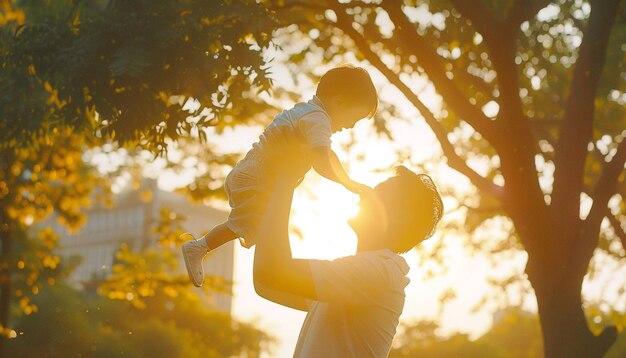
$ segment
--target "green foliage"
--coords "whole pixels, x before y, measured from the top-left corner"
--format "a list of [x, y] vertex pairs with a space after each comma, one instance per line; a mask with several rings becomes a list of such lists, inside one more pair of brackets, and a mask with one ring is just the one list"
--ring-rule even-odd
[[460, 333], [455, 333], [447, 337], [442, 337], [437, 331], [439, 327], [435, 322], [427, 321], [420, 321], [402, 326], [401, 332], [396, 339], [396, 344], [389, 357], [485, 357], [538, 358], [543, 357], [543, 347], [541, 341], [541, 332], [537, 316], [514, 307], [499, 312], [497, 318], [490, 330], [480, 337], [471, 341], [468, 336]]
[[[166, 151], [165, 137], [174, 139], [193, 131], [204, 139], [204, 132], [197, 130], [209, 126], [223, 126], [245, 121], [264, 107], [255, 95], [255, 91], [267, 91], [270, 87], [266, 64], [260, 50], [269, 46], [274, 22], [268, 11], [254, 1], [173, 1], [119, 0], [83, 2], [69, 1], [50, 2], [32, 0], [12, 6], [26, 15], [24, 20], [6, 22], [0, 29], [0, 79], [0, 146], [28, 146], [35, 136], [41, 136], [55, 128], [68, 127], [77, 132], [88, 134], [96, 133], [126, 143], [138, 143], [156, 153]], [[189, 113], [180, 106], [190, 100], [197, 100], [201, 105]]]
[[426, 321], [421, 321], [411, 325], [402, 326], [403, 330], [401, 334], [398, 338], [398, 345], [390, 352], [389, 357], [449, 357], [500, 358], [509, 357], [506, 353], [505, 349], [487, 343], [476, 341], [471, 341], [466, 334], [455, 334], [446, 338], [438, 337], [434, 330], [438, 328], [437, 323]]
[[530, 357], [538, 358], [543, 356], [543, 347], [541, 333], [541, 329], [537, 315], [523, 310], [516, 307], [512, 307], [495, 313], [495, 321], [491, 329], [477, 340], [477, 342], [485, 342], [500, 347], [508, 352], [508, 357], [516, 357], [521, 358], [525, 357], [532, 358]]
[[[41, 354], [51, 357], [68, 355], [71, 351], [76, 356], [89, 356], [90, 348], [96, 335], [96, 327], [90, 320], [88, 305], [78, 293], [61, 285], [44, 288], [34, 301], [40, 308], [39, 312], [29, 316], [23, 317], [17, 325], [18, 336], [11, 340], [7, 348], [10, 356], [20, 357], [33, 356]], [[50, 322], [54, 322], [54, 329], [50, 329]]]
[[92, 184], [99, 182], [93, 171], [81, 158], [83, 151], [89, 144], [90, 140], [74, 134], [69, 129], [55, 130], [47, 135], [36, 140], [30, 148], [10, 149], [2, 150], [0, 181], [0, 201], [8, 219], [21, 226], [29, 225], [45, 218], [54, 211], [58, 216], [59, 220], [70, 228], [75, 229], [84, 222], [84, 215], [80, 209], [89, 204], [89, 196]]
[[219, 357], [246, 354], [250, 356], [258, 355], [271, 340], [268, 336], [249, 325], [233, 321], [228, 315], [210, 310], [197, 301], [188, 300], [181, 297], [152, 303], [143, 309], [138, 310], [121, 302], [100, 297], [91, 297], [63, 285], [57, 285], [43, 290], [34, 302], [41, 308], [38, 313], [22, 318], [16, 324], [17, 336], [7, 344], [8, 357], [60, 357], [64, 356], [103, 357], [119, 356], [127, 357]]
[[[40, 227], [36, 225], [54, 212], [58, 221], [70, 230], [75, 229], [85, 221], [82, 211], [89, 203], [89, 197], [93, 186], [104, 183], [94, 175], [93, 169], [82, 161], [81, 154], [87, 142], [84, 138], [74, 135], [69, 129], [54, 130], [44, 137], [37, 138], [30, 148], [2, 149], [0, 160], [0, 208], [2, 247], [0, 270], [2, 290], [9, 290], [0, 302], [0, 309], [8, 313], [9, 301], [17, 302], [13, 315], [30, 314], [37, 311], [37, 306], [31, 300], [43, 287], [53, 284], [65, 276], [74, 263], [70, 262], [61, 263], [60, 258], [52, 252], [58, 243], [58, 234], [49, 228]], [[7, 336], [9, 320], [1, 322], [3, 336]]]
[[[394, 347], [390, 353], [389, 357], [490, 357], [525, 358], [540, 358], [544, 356], [539, 320], [537, 315], [523, 310], [517, 307], [511, 307], [498, 311], [494, 316], [494, 323], [488, 331], [472, 341], [465, 334], [455, 333], [448, 336], [442, 336], [438, 331], [439, 327], [436, 322], [424, 320], [402, 325], [399, 333], [395, 338]], [[591, 307], [588, 313], [593, 329], [598, 332], [607, 325], [617, 323], [622, 331], [617, 341], [606, 354], [604, 358], [612, 358], [623, 357], [626, 352], [626, 331], [623, 331], [623, 323], [626, 317], [623, 313], [615, 312], [605, 314], [596, 307]]]

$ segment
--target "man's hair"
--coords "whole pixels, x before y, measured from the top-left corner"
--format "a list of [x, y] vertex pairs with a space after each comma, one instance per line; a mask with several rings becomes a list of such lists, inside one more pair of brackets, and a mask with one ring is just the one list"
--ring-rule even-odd
[[316, 93], [322, 100], [338, 96], [344, 99], [349, 103], [355, 105], [362, 104], [370, 109], [369, 113], [366, 117], [371, 118], [376, 113], [378, 105], [378, 96], [374, 85], [368, 72], [363, 68], [350, 65], [342, 65], [342, 66], [331, 69], [322, 76], [317, 86]]
[[381, 183], [375, 187], [376, 196], [380, 202], [386, 218], [382, 218], [386, 228], [386, 236], [390, 243], [390, 249], [397, 253], [407, 252], [419, 243], [429, 238], [434, 234], [436, 227], [442, 216], [443, 210], [443, 204], [439, 193], [432, 179], [427, 174], [416, 174], [405, 167], [401, 166], [396, 168], [396, 175]]

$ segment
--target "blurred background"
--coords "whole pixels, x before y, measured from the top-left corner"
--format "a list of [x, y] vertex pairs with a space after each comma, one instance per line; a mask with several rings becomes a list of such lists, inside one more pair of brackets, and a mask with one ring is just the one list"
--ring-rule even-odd
[[[446, 211], [435, 235], [404, 256], [411, 268], [405, 308], [390, 357], [540, 357], [549, 356], [626, 357], [626, 218], [624, 165], [626, 154], [626, 1], [542, 0], [419, 1], [165, 0], [0, 0], [0, 357], [291, 357], [305, 315], [257, 297], [252, 285], [253, 252], [231, 242], [205, 259], [206, 283], [200, 290], [190, 285], [180, 254], [180, 233], [204, 234], [229, 215], [222, 182], [276, 114], [314, 96], [316, 82], [329, 69], [347, 63], [367, 68], [378, 90], [380, 103], [377, 115], [333, 136], [333, 147], [353, 179], [372, 186], [392, 175], [397, 164], [432, 176], [442, 194]], [[290, 223], [292, 249], [296, 257], [331, 259], [355, 253], [356, 240], [346, 221], [358, 211], [358, 197], [311, 172], [296, 190]]]

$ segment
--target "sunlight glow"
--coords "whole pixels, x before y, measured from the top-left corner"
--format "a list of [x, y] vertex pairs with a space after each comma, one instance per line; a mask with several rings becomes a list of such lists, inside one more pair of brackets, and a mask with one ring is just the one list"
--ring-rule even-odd
[[[318, 202], [321, 207], [321, 210], [325, 212], [330, 216], [337, 218], [338, 220], [345, 221], [354, 216], [358, 211], [358, 199], [355, 194], [346, 196], [344, 191], [345, 189], [335, 185], [324, 188], [327, 196], [318, 199]], [[326, 183], [318, 185], [324, 187]]]
[[302, 233], [302, 238], [295, 237], [291, 240], [294, 256], [305, 258], [332, 259], [347, 255], [354, 254], [356, 247], [356, 238], [348, 224], [348, 220], [358, 212], [358, 196], [348, 191], [340, 185], [320, 177], [313, 173], [309, 173], [305, 181], [295, 194], [291, 224]]

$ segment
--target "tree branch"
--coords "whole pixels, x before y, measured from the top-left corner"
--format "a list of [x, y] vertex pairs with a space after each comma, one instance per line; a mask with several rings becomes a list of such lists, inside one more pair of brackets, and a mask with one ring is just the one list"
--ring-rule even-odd
[[616, 234], [620, 240], [622, 244], [622, 246], [626, 251], [626, 231], [622, 228], [621, 223], [617, 217], [609, 212], [606, 217], [607, 217]]
[[614, 155], [610, 162], [606, 162], [604, 165], [594, 191], [591, 197], [593, 201], [593, 206], [586, 220], [586, 221], [593, 220], [599, 221], [603, 216], [602, 208], [606, 207], [608, 201], [617, 191], [618, 178], [624, 171], [624, 165], [626, 162], [626, 139], [621, 140]]
[[516, 51], [516, 38], [518, 30], [497, 21], [487, 8], [479, 2], [471, 2], [459, 0], [453, 0], [454, 7], [465, 17], [470, 20], [475, 29], [483, 35], [490, 59], [496, 72], [499, 91], [498, 103], [500, 108], [495, 125], [502, 140], [506, 141], [506, 145], [500, 148], [494, 144], [501, 158], [501, 169], [511, 193], [525, 193], [521, 196], [513, 194], [515, 207], [514, 221], [520, 226], [529, 226], [523, 224], [530, 212], [538, 213], [538, 209], [545, 206], [543, 195], [538, 182], [534, 159], [536, 145], [528, 119], [524, 116], [519, 91], [519, 77], [514, 59]]
[[602, 220], [605, 216], [609, 199], [617, 193], [618, 185], [618, 180], [624, 171], [624, 165], [626, 162], [626, 139], [623, 139], [620, 143], [614, 156], [611, 161], [606, 163], [603, 167], [602, 172], [591, 197], [593, 201], [591, 209], [587, 217], [583, 223], [582, 228], [578, 236], [576, 245], [578, 250], [573, 257], [579, 262], [574, 266], [581, 270], [585, 270], [594, 250], [598, 243], [601, 224]]
[[514, 62], [516, 38], [519, 28], [513, 27], [506, 23], [499, 22], [491, 13], [489, 9], [480, 1], [451, 0], [454, 6], [463, 16], [471, 21], [473, 27], [482, 34], [486, 45], [489, 51], [489, 56], [497, 73], [500, 92], [500, 97], [498, 101], [502, 109], [502, 113], [498, 117], [508, 122], [507, 125], [514, 123], [516, 127], [515, 132], [525, 131], [529, 135], [530, 131], [527, 127], [527, 120], [523, 115], [519, 93], [519, 85], [518, 72]]
[[[456, 61], [451, 61], [445, 65], [451, 64], [452, 68], [450, 70], [453, 76], [455, 83], [461, 82], [467, 84], [467, 88], [476, 92], [482, 92], [488, 99], [486, 102], [493, 99], [493, 95], [495, 87], [492, 83], [486, 82], [483, 77], [470, 73], [466, 67], [460, 66]], [[364, 31], [363, 35], [367, 38], [369, 43], [377, 43], [381, 44], [385, 47], [392, 53], [400, 44], [394, 37], [388, 38], [382, 37], [379, 31]], [[419, 73], [423, 73], [422, 69], [412, 63], [408, 63], [412, 67], [417, 67], [416, 69]], [[397, 56], [402, 60], [407, 60], [401, 55]], [[342, 4], [345, 9], [347, 4]], [[351, 3], [353, 7], [358, 6]], [[381, 5], [377, 5], [378, 9]], [[428, 44], [429, 48], [432, 45]]]
[[503, 196], [504, 188], [494, 183], [480, 175], [467, 165], [465, 161], [458, 155], [447, 137], [447, 133], [444, 128], [437, 120], [434, 115], [415, 94], [399, 77], [396, 73], [391, 70], [383, 63], [378, 54], [373, 52], [365, 38], [351, 26], [351, 18], [346, 14], [342, 12], [337, 12], [337, 23], [333, 24], [343, 31], [346, 35], [352, 39], [357, 47], [369, 62], [377, 68], [392, 84], [398, 88], [409, 101], [421, 112], [425, 119], [426, 123], [430, 126], [441, 145], [444, 154], [448, 160], [450, 167], [465, 175], [469, 180], [481, 190], [497, 199], [501, 200]]
[[493, 99], [494, 87], [492, 83], [488, 83], [482, 78], [476, 75], [470, 73], [465, 69], [456, 65], [454, 62], [452, 65], [453, 67], [452, 72], [455, 78], [460, 79], [465, 82], [468, 83], [470, 88], [473, 87], [488, 96], [490, 100]]
[[474, 28], [482, 35], [485, 42], [488, 43], [492, 43], [497, 42], [498, 37], [502, 34], [502, 24], [495, 19], [488, 7], [486, 7], [482, 1], [450, 0], [451, 4], [460, 12], [462, 16], [470, 20]]
[[517, 29], [520, 25], [522, 23], [529, 20], [533, 17], [542, 9], [548, 5], [553, 1], [549, 0], [517, 0], [510, 8], [507, 13], [505, 23], [508, 27]]
[[398, 0], [388, 0], [381, 3], [381, 5], [388, 14], [395, 26], [398, 39], [405, 44], [404, 48], [417, 57], [420, 65], [425, 71], [439, 93], [445, 98], [447, 103], [450, 107], [454, 111], [496, 148], [501, 147], [504, 143], [502, 136], [497, 131], [494, 122], [489, 119], [479, 108], [471, 104], [466, 96], [459, 89], [455, 82], [447, 78], [444, 69], [445, 68], [443, 60], [437, 55], [433, 48], [427, 45], [423, 38], [416, 33], [414, 24], [410, 22], [402, 10], [402, 3]]
[[626, 181], [622, 181], [624, 182], [618, 183], [617, 192], [617, 193], [621, 195], [624, 200], [626, 200]]
[[579, 197], [583, 186], [584, 166], [588, 143], [591, 139], [594, 114], [594, 102], [600, 76], [605, 62], [608, 40], [617, 11], [618, 0], [592, 1], [592, 10], [579, 52], [579, 57], [574, 70], [572, 82], [570, 86], [571, 90], [566, 107], [556, 150], [554, 182], [551, 208], [562, 220], [557, 221], [558, 229], [567, 237], [573, 238], [577, 229], [572, 223], [578, 221], [579, 209]]
[[473, 2], [454, 0], [455, 8], [464, 16], [469, 19], [478, 31], [482, 32], [493, 68], [496, 72], [499, 92], [498, 102], [500, 110], [494, 123], [501, 140], [507, 143], [501, 147], [494, 143], [501, 160], [501, 170], [506, 182], [509, 206], [506, 211], [512, 218], [521, 237], [527, 238], [524, 243], [529, 252], [546, 249], [546, 242], [534, 241], [546, 233], [541, 232], [543, 225], [531, 224], [534, 216], [539, 223], [548, 219], [548, 212], [539, 183], [535, 163], [536, 142], [528, 118], [524, 116], [521, 100], [519, 94], [519, 76], [515, 61], [518, 28], [511, 27], [497, 21], [480, 2]]
[[291, 1], [280, 2], [277, 5], [276, 2], [271, 2], [267, 6], [268, 9], [274, 11], [286, 11], [297, 8], [301, 8], [305, 9], [316, 10], [323, 12], [326, 8], [324, 6], [310, 2], [297, 0]]

